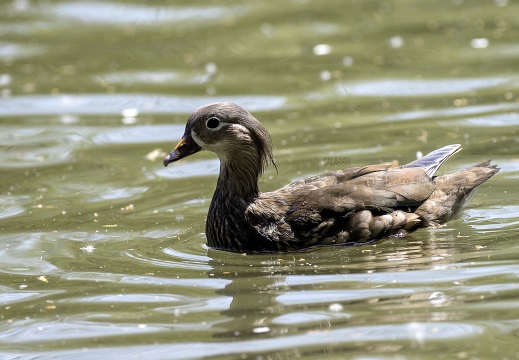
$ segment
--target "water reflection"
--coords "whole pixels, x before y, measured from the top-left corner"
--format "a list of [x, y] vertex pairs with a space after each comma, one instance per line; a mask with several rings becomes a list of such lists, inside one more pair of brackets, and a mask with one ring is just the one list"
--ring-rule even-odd
[[[366, 347], [365, 343], [384, 341], [407, 341], [419, 345], [444, 339], [453, 339], [478, 336], [486, 330], [481, 326], [455, 323], [466, 318], [471, 314], [457, 309], [466, 301], [473, 302], [474, 296], [460, 295], [454, 288], [457, 281], [467, 281], [481, 277], [481, 271], [452, 267], [437, 267], [435, 278], [436, 283], [451, 284], [446, 292], [433, 291], [428, 284], [431, 269], [436, 268], [432, 259], [436, 257], [437, 248], [424, 246], [422, 262], [412, 262], [407, 271], [402, 265], [409, 265], [409, 260], [396, 263], [389, 261], [391, 248], [387, 246], [369, 256], [359, 256], [358, 248], [349, 248], [332, 251], [324, 249], [313, 253], [303, 252], [290, 255], [246, 257], [244, 262], [240, 255], [233, 256], [210, 250], [208, 254], [211, 258], [209, 263], [213, 269], [208, 272], [209, 277], [232, 280], [216, 293], [232, 299], [228, 309], [220, 313], [229, 319], [215, 325], [215, 337], [246, 343], [248, 351], [254, 352], [256, 343], [265, 346], [263, 351], [300, 357], [305, 348], [311, 349], [315, 342], [331, 344], [339, 343], [360, 351]], [[499, 273], [518, 274], [519, 266], [499, 268]], [[266, 339], [275, 339], [283, 336], [285, 345], [282, 349]], [[339, 266], [336, 260], [344, 256], [347, 266]], [[403, 258], [408, 259], [408, 253], [402, 248], [401, 253]], [[298, 350], [290, 350], [292, 342], [297, 343]], [[340, 351], [335, 346], [328, 351]], [[393, 350], [398, 351], [402, 347], [396, 346]], [[432, 307], [435, 311], [423, 311]]]
[[[369, 246], [324, 248], [290, 254], [247, 256], [198, 247], [205, 240], [198, 235], [187, 238], [193, 245], [188, 253], [169, 246], [182, 240], [174, 234], [152, 231], [136, 242], [134, 235], [119, 232], [110, 236], [85, 232], [65, 233], [58, 235], [67, 245], [59, 250], [53, 234], [42, 234], [17, 246], [12, 242], [2, 257], [7, 264], [2, 271], [12, 274], [18, 271], [9, 265], [9, 259], [24, 257], [18, 252], [42, 249], [42, 259], [33, 259], [38, 268], [19, 269], [21, 290], [5, 289], [9, 295], [3, 296], [4, 303], [17, 307], [22, 303], [40, 300], [42, 313], [25, 321], [14, 316], [3, 332], [12, 342], [27, 345], [43, 343], [59, 357], [70, 355], [66, 345], [68, 341], [91, 348], [93, 335], [111, 339], [111, 347], [89, 350], [89, 354], [107, 354], [130, 337], [133, 341], [132, 351], [142, 351], [147, 333], [162, 344], [152, 351], [155, 357], [167, 350], [178, 349], [170, 358], [193, 358], [209, 355], [259, 352], [299, 357], [304, 353], [326, 348], [327, 353], [341, 352], [345, 347], [354, 352], [371, 351], [382, 342], [392, 343], [383, 350], [392, 353], [409, 346], [424, 346], [438, 341], [475, 340], [492, 330], [485, 325], [470, 322], [472, 307], [489, 306], [488, 300], [514, 298], [519, 290], [510, 280], [519, 276], [519, 265], [497, 262], [493, 265], [473, 266], [474, 254], [466, 250], [474, 246], [473, 239], [459, 238], [450, 231], [434, 231], [420, 237], [420, 244], [412, 238], [397, 238]], [[93, 255], [81, 252], [80, 245], [95, 244]], [[484, 285], [485, 279], [494, 278], [500, 277], [495, 285]], [[489, 307], [497, 315], [499, 304]], [[62, 319], [57, 324], [52, 314]], [[189, 354], [183, 350], [186, 346], [192, 349]], [[32, 281], [23, 280], [32, 273]], [[507, 316], [503, 311], [498, 317]]]

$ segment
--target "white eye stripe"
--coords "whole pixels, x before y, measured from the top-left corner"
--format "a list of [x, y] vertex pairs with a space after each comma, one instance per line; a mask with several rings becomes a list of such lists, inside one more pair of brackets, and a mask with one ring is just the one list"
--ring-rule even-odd
[[191, 136], [194, 141], [201, 147], [204, 147], [206, 145], [205, 142], [200, 139], [197, 135], [193, 129], [191, 132]]

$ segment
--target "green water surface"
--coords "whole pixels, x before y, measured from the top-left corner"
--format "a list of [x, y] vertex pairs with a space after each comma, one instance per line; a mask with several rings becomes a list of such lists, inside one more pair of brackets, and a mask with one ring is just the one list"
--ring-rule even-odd
[[[0, 2], [0, 359], [515, 359], [519, 357], [519, 196], [516, 184], [519, 178], [519, 3], [512, 0], [231, 1], [60, 1], [17, 0]], [[440, 229], [418, 231], [404, 238], [391, 238], [373, 245], [322, 248], [291, 254], [247, 256], [208, 249], [205, 245], [205, 218], [220, 167], [216, 155], [204, 152], [164, 169], [161, 161], [181, 137], [188, 114], [201, 104], [230, 100], [245, 107], [261, 120], [272, 136], [278, 171], [270, 167], [259, 183], [263, 191], [273, 190], [293, 180], [338, 168], [326, 158], [350, 166], [390, 161], [410, 162], [418, 155], [448, 144], [461, 143], [464, 149], [439, 171], [450, 172], [491, 158], [502, 170], [482, 187], [462, 216]]]

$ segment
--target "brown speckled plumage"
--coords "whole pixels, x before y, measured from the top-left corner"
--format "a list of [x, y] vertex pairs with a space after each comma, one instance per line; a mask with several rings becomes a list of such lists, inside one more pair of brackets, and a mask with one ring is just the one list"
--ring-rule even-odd
[[303, 179], [271, 192], [261, 193], [258, 188], [258, 180], [265, 167], [273, 161], [271, 140], [265, 128], [247, 111], [232, 103], [217, 103], [204, 106], [194, 111], [188, 120], [184, 135], [176, 147], [164, 160], [164, 166], [204, 149], [215, 152], [220, 158], [220, 174], [207, 217], [206, 234], [209, 246], [219, 249], [240, 252], [280, 252], [293, 251], [320, 245], [360, 244], [425, 226], [439, 226], [454, 216], [468, 203], [478, 186], [500, 170], [487, 161], [451, 174], [433, 177], [434, 173], [447, 159], [460, 150], [460, 145], [449, 145], [435, 151], [411, 163], [401, 166], [382, 164], [350, 168]]

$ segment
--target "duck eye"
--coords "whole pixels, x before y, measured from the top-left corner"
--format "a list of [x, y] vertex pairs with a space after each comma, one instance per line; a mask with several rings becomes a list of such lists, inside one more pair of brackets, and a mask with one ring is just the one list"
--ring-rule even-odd
[[219, 119], [215, 117], [210, 117], [206, 122], [206, 124], [207, 128], [211, 129], [215, 129], [220, 125], [220, 121]]

